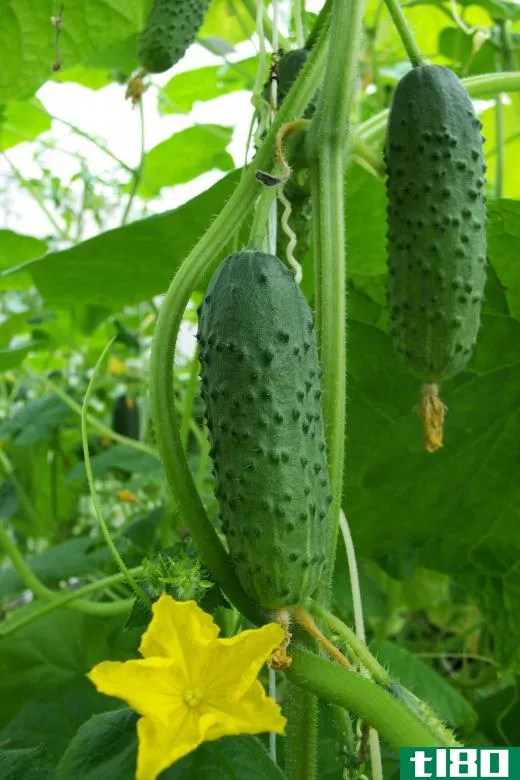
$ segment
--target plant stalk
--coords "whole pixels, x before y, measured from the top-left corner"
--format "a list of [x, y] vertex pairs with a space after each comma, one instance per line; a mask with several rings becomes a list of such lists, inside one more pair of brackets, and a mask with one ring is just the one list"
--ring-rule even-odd
[[411, 29], [401, 7], [399, 0], [385, 0], [386, 5], [401, 40], [406, 51], [409, 59], [413, 67], [421, 66], [423, 58], [420, 52]]

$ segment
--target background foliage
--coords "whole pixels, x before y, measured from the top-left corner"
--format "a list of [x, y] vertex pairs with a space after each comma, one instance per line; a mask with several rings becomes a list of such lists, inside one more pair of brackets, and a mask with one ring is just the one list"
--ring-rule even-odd
[[[213, 0], [197, 45], [215, 53], [214, 64], [188, 71], [177, 68], [153, 86], [157, 116], [185, 115], [189, 125], [144, 152], [136, 169], [126, 165], [101, 137], [85, 139], [107, 158], [104, 175], [91, 174], [87, 157], [77, 152], [70, 181], [62, 181], [45, 162], [60, 123], [37, 94], [48, 79], [96, 91], [114, 82], [121, 86], [136, 67], [136, 43], [149, 3], [99, 0], [67, 2], [59, 44], [60, 70], [51, 75], [56, 58], [56, 31], [48, 17], [48, 7], [23, 0], [0, 0], [2, 67], [0, 78], [1, 201], [9, 205], [24, 193], [47, 220], [47, 234], [33, 236], [29, 219], [20, 233], [7, 226], [0, 230], [0, 268], [3, 272], [0, 305], [0, 527], [15, 540], [32, 572], [53, 592], [114, 574], [114, 564], [100, 537], [85, 480], [78, 414], [92, 367], [109, 337], [116, 336], [105, 371], [95, 390], [89, 441], [95, 478], [105, 514], [127, 564], [139, 567], [149, 590], [166, 588], [179, 597], [202, 597], [227, 632], [234, 616], [185, 540], [183, 524], [165, 489], [161, 465], [154, 451], [147, 399], [149, 347], [160, 298], [177, 267], [231, 194], [239, 178], [241, 160], [229, 153], [235, 118], [215, 109], [212, 123], [193, 123], [190, 113], [198, 103], [252, 88], [258, 60], [254, 48], [243, 43], [255, 32], [249, 3]], [[394, 354], [387, 333], [384, 181], [359, 158], [351, 158], [346, 172], [348, 279], [348, 420], [344, 504], [362, 564], [363, 595], [373, 651], [416, 695], [426, 698], [467, 743], [519, 744], [520, 602], [520, 244], [519, 98], [503, 97], [504, 148], [497, 143], [495, 101], [478, 104], [487, 141], [490, 271], [478, 348], [467, 372], [445, 386], [442, 396], [449, 408], [444, 449], [432, 456], [424, 452], [415, 408], [419, 389]], [[145, 619], [135, 611], [101, 617], [63, 608], [31, 620], [41, 607], [6, 554], [0, 568], [0, 747], [0, 775], [14, 779], [130, 777], [135, 760], [135, 718], [115, 701], [99, 695], [85, 679], [85, 672], [101, 659], [132, 657]], [[503, 0], [485, 0], [453, 6], [437, 1], [408, 3], [406, 13], [424, 55], [464, 76], [514, 66], [520, 31], [520, 6]], [[383, 3], [369, 0], [355, 121], [363, 121], [389, 105], [393, 86], [409, 66]], [[217, 521], [192, 341], [200, 290], [194, 292], [177, 358], [178, 407], [190, 465], [211, 518]], [[280, 777], [258, 739], [236, 738], [205, 746], [163, 775], [167, 778], [241, 777], [244, 766], [260, 778]], [[165, 189], [192, 181], [208, 171], [217, 171], [216, 182], [176, 208], [158, 213]], [[139, 409], [139, 440], [112, 440], [116, 400], [124, 395]], [[345, 555], [339, 549], [334, 595], [335, 607], [344, 620], [352, 619]], [[320, 777], [338, 777], [344, 748], [331, 720]], [[29, 143], [38, 175], [26, 177], [13, 162], [9, 150]], [[120, 581], [96, 596], [109, 604], [129, 594]], [[305, 293], [312, 296], [312, 256], [302, 257]], [[396, 755], [386, 751], [387, 777], [397, 773]], [[157, 554], [176, 545], [175, 564]], [[292, 21], [286, 13], [288, 41], [295, 43]], [[94, 759], [84, 748], [99, 745]], [[85, 137], [80, 125], [67, 130]], [[380, 155], [381, 138], [371, 150]], [[502, 34], [507, 21], [508, 48]]]

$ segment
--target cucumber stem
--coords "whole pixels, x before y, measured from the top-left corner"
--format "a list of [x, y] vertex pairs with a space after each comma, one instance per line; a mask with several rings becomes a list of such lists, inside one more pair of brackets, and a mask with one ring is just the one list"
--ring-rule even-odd
[[385, 3], [411, 63], [413, 67], [417, 67], [423, 64], [423, 58], [418, 47], [411, 29], [402, 10], [399, 0], [385, 0]]
[[309, 128], [307, 141], [312, 188], [315, 277], [316, 325], [321, 364], [323, 372], [324, 418], [329, 450], [329, 467], [333, 500], [330, 509], [327, 567], [319, 591], [320, 600], [327, 602], [330, 594], [336, 550], [343, 478], [346, 388], [346, 308], [344, 187], [347, 142], [349, 137], [349, 118], [357, 74], [359, 49], [362, 31], [364, 0], [333, 0], [330, 33], [331, 39], [326, 70], [328, 74], [321, 91], [317, 109]]
[[454, 744], [448, 738], [434, 732], [428, 725], [406, 708], [404, 704], [375, 683], [356, 673], [301, 649], [295, 649], [292, 654], [292, 664], [286, 673], [288, 680], [321, 698], [329, 702], [337, 704], [360, 717], [378, 731], [389, 744], [396, 749], [409, 746], [433, 747]]
[[331, 658], [341, 665], [347, 668], [352, 668], [349, 661], [320, 630], [307, 610], [299, 606], [291, 612], [296, 620], [312, 638], [316, 640], [319, 645], [324, 649]]

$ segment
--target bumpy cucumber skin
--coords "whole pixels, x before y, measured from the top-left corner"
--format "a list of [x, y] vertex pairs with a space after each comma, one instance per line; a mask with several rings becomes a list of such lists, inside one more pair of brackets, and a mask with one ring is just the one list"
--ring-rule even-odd
[[395, 348], [412, 373], [425, 382], [439, 382], [460, 373], [469, 361], [476, 343], [486, 278], [486, 236], [485, 167], [482, 148], [481, 123], [475, 115], [471, 102], [460, 81], [449, 69], [441, 66], [421, 66], [413, 69], [398, 83], [391, 106], [386, 146], [388, 205], [388, 245], [390, 330]]
[[[282, 105], [289, 91], [304, 65], [309, 57], [310, 51], [304, 48], [287, 51], [280, 58], [278, 66], [277, 97], [278, 108]], [[304, 116], [308, 118], [314, 113], [315, 107], [315, 101], [313, 100], [306, 109]], [[271, 88], [270, 78], [264, 86], [264, 98], [269, 101]]]
[[139, 60], [142, 66], [150, 73], [160, 73], [166, 71], [179, 61], [193, 42], [198, 31], [202, 24], [204, 16], [209, 4], [209, 0], [155, 0], [145, 28], [141, 35], [139, 43]]
[[276, 257], [258, 251], [242, 251], [227, 257], [213, 276], [199, 311], [199, 332], [201, 375], [222, 526], [239, 579], [248, 596], [265, 608], [274, 609], [299, 604], [315, 591], [325, 559], [328, 511], [331, 499], [321, 403], [320, 370], [310, 309], [293, 276]]

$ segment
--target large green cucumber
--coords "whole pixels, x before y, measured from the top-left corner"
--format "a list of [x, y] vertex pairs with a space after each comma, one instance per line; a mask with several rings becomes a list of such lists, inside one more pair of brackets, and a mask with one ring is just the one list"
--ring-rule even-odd
[[194, 42], [197, 33], [202, 24], [204, 16], [209, 4], [209, 0], [155, 0], [139, 42], [139, 60], [142, 66], [150, 73], [160, 73], [167, 70], [177, 63], [184, 55], [189, 46]]
[[395, 348], [415, 376], [428, 383], [438, 383], [464, 370], [475, 348], [486, 277], [486, 217], [484, 164], [480, 121], [461, 82], [449, 69], [441, 66], [421, 66], [412, 69], [398, 84], [391, 105], [386, 145], [386, 157], [388, 173], [388, 245], [390, 330]]
[[248, 596], [264, 607], [273, 609], [298, 604], [315, 591], [325, 559], [328, 511], [331, 500], [321, 401], [320, 370], [317, 355], [312, 313], [293, 276], [276, 257], [257, 251], [242, 251], [227, 257], [213, 276], [199, 311], [199, 332], [201, 375], [222, 524], [239, 579]]

